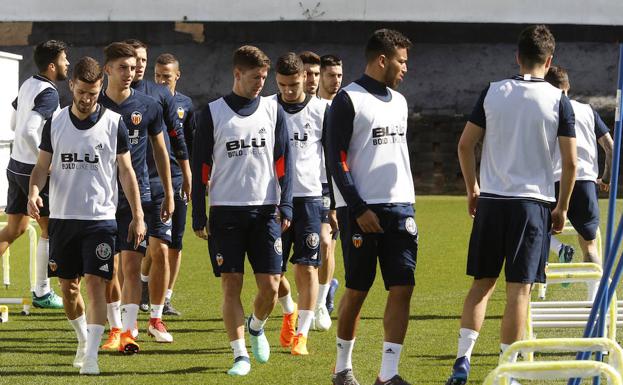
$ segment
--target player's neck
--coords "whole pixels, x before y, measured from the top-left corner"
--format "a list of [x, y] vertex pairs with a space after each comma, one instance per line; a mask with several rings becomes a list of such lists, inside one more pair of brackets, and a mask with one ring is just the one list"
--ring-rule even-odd
[[543, 79], [547, 73], [548, 69], [549, 68], [543, 67], [527, 68], [523, 66], [520, 66], [519, 73], [521, 76], [529, 74], [533, 77]]
[[80, 112], [72, 102], [71, 113], [81, 121], [86, 119], [87, 118], [97, 110], [97, 104], [95, 104], [89, 112], [85, 113]]
[[40, 72], [38, 75], [46, 79], [51, 82], [56, 83], [55, 78], [50, 72], [51, 71], [47, 71], [42, 73]]
[[320, 86], [318, 93], [318, 97], [320, 97], [322, 99], [329, 100], [333, 100], [336, 94], [332, 94], [327, 92], [321, 87]]
[[128, 98], [131, 94], [131, 88], [120, 88], [113, 85], [109, 84], [105, 92], [106, 96], [116, 103], [116, 104], [120, 104]]

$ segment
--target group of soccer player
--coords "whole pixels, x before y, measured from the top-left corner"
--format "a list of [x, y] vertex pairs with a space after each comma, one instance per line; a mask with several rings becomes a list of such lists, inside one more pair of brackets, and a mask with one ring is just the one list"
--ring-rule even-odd
[[[172, 54], [161, 54], [155, 62], [155, 83], [144, 78], [147, 66], [147, 46], [134, 38], [105, 47], [103, 66], [90, 56], [77, 60], [69, 81], [73, 104], [60, 110], [56, 83], [68, 78], [67, 46], [55, 39], [36, 46], [34, 57], [40, 73], [23, 82], [14, 104], [16, 137], [7, 174], [9, 179], [8, 225], [0, 233], [0, 252], [26, 230], [29, 215], [38, 221], [42, 230], [37, 253], [37, 285], [33, 300], [37, 307], [63, 307], [79, 341], [73, 365], [83, 374], [99, 374], [98, 353], [107, 320], [111, 331], [102, 348], [130, 354], [138, 353], [138, 309], [151, 311], [147, 331], [157, 342], [172, 343], [173, 337], [162, 321], [163, 314], [180, 315], [170, 302], [180, 264], [187, 203], [192, 200], [192, 228], [197, 236], [207, 241], [213, 272], [221, 280], [224, 325], [233, 353], [232, 376], [248, 375], [252, 366], [244, 335], [247, 329], [255, 362], [267, 363], [271, 349], [263, 328], [278, 301], [284, 311], [279, 343], [294, 355], [307, 355], [309, 330], [329, 330], [337, 281], [333, 278], [335, 245], [339, 233], [344, 257], [345, 287], [337, 317], [336, 361], [331, 383], [335, 385], [359, 385], [353, 372], [352, 355], [360, 312], [380, 266], [387, 295], [381, 365], [375, 385], [406, 385], [397, 371], [408, 325], [418, 246], [414, 207], [415, 196], [407, 143], [408, 103], [396, 89], [405, 77], [411, 41], [397, 30], [379, 29], [372, 34], [365, 47], [366, 69], [361, 77], [342, 88], [342, 62], [336, 55], [319, 56], [312, 52], [283, 53], [274, 64], [277, 95], [260, 96], [272, 64], [265, 52], [246, 44], [233, 52], [233, 91], [194, 113], [191, 100], [176, 90], [181, 64]], [[468, 256], [468, 274], [475, 278], [464, 304], [457, 358], [447, 385], [465, 385], [469, 374], [471, 353], [485, 316], [486, 306], [504, 264], [507, 284], [507, 304], [501, 327], [501, 350], [522, 337], [532, 283], [543, 282], [551, 232], [561, 232], [567, 215], [578, 230], [586, 260], [598, 261], [594, 240], [599, 220], [595, 185], [608, 189], [609, 167], [598, 180], [596, 141], [605, 148], [608, 163], [613, 149], [608, 129], [591, 107], [568, 99], [569, 80], [563, 68], [551, 66], [555, 42], [546, 26], [530, 26], [520, 34], [517, 55], [519, 75], [489, 85], [482, 93], [459, 141], [459, 158], [468, 193], [468, 211], [474, 220]], [[253, 271], [257, 290], [251, 313], [247, 318], [241, 300], [246, 255]], [[298, 295], [295, 304], [285, 272], [291, 261]], [[51, 290], [48, 275], [59, 277], [63, 301]], [[479, 183], [477, 179], [475, 147], [483, 141]], [[82, 277], [86, 280], [87, 307], [79, 291]]]

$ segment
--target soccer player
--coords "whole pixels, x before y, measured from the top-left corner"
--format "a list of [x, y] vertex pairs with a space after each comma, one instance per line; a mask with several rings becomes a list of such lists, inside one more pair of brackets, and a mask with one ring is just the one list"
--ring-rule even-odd
[[[544, 267], [547, 260], [551, 229], [555, 233], [562, 232], [575, 177], [576, 149], [573, 109], [566, 95], [543, 79], [551, 64], [555, 47], [555, 38], [545, 25], [532, 25], [520, 32], [516, 57], [520, 73], [508, 79], [490, 83], [481, 94], [459, 140], [458, 153], [467, 192], [468, 214], [474, 218], [467, 261], [467, 274], [475, 277], [464, 302], [459, 337], [457, 358], [447, 385], [461, 385], [466, 383], [469, 374], [471, 354], [485, 317], [486, 307], [503, 265], [506, 278], [506, 305], [501, 325], [501, 352], [523, 336], [532, 283], [545, 281]], [[555, 200], [553, 156], [557, 145], [560, 149], [562, 167], [559, 198], [554, 211], [549, 210]], [[480, 186], [477, 182], [475, 148], [483, 140], [480, 170]]]
[[[21, 86], [17, 97], [13, 103], [16, 115], [12, 121], [12, 128], [15, 133], [11, 156], [7, 169], [8, 193], [6, 210], [7, 216], [7, 225], [0, 232], [0, 256], [4, 253], [13, 242], [26, 231], [29, 221], [27, 214], [28, 192], [28, 185], [31, 172], [37, 162], [42, 127], [59, 109], [59, 95], [55, 84], [67, 78], [69, 63], [67, 59], [65, 42], [50, 40], [36, 46], [34, 52], [34, 61], [40, 73], [27, 79]], [[63, 307], [62, 299], [52, 290], [48, 276], [48, 252], [49, 248], [48, 233], [48, 190], [46, 186], [41, 191], [43, 206], [37, 221], [41, 229], [41, 235], [38, 241], [36, 255], [36, 284], [32, 302], [34, 307], [58, 309]]]
[[[257, 47], [245, 45], [237, 49], [233, 56], [234, 85], [231, 93], [210, 103], [196, 120], [193, 172], [199, 176], [194, 181], [192, 201], [193, 230], [201, 239], [209, 239], [210, 256], [215, 275], [220, 276], [223, 292], [223, 320], [234, 355], [234, 363], [228, 374], [233, 375], [246, 375], [250, 370], [250, 360], [246, 349], [244, 335], [245, 324], [243, 307], [240, 298], [243, 283], [244, 259], [246, 253], [255, 275], [258, 292], [255, 298], [253, 312], [246, 322], [254, 357], [260, 363], [268, 362], [270, 347], [264, 332], [264, 326], [277, 301], [277, 294], [282, 266], [282, 248], [281, 233], [289, 227], [292, 216], [292, 177], [293, 163], [289, 151], [289, 139], [283, 111], [274, 98], [259, 97], [270, 67], [270, 59]], [[205, 190], [209, 183], [210, 215], [207, 223], [205, 204]]]
[[[50, 174], [50, 275], [59, 276], [64, 299], [65, 313], [76, 333], [79, 342], [73, 365], [80, 368], [80, 374], [99, 375], [98, 351], [106, 319], [106, 282], [112, 278], [117, 224], [115, 218], [118, 191], [117, 175], [131, 209], [131, 220], [127, 229], [128, 239], [138, 246], [146, 233], [136, 177], [132, 167], [127, 129], [120, 115], [97, 103], [103, 81], [103, 74], [98, 62], [89, 57], [83, 57], [75, 66], [70, 83], [73, 99], [72, 105], [63, 109], [44, 125], [38, 160], [32, 172], [28, 202], [28, 211], [32, 217], [38, 219], [43, 203], [40, 193], [46, 184], [48, 169]], [[86, 310], [80, 291], [81, 277], [86, 280], [86, 290], [89, 301]]]
[[[578, 234], [578, 240], [583, 253], [583, 261], [601, 264], [601, 258], [598, 254], [596, 238], [600, 217], [598, 201], [598, 189], [609, 192], [610, 176], [610, 169], [612, 161], [613, 141], [608, 128], [599, 115], [589, 104], [581, 103], [575, 100], [570, 100], [574, 112], [578, 162], [577, 164], [576, 179], [569, 206], [568, 217]], [[566, 70], [561, 67], [551, 66], [545, 77], [546, 81], [563, 91], [567, 96], [570, 88], [570, 81]], [[558, 196], [561, 173], [561, 164], [560, 153], [556, 151], [554, 159], [554, 178], [556, 182], [556, 195]], [[603, 148], [605, 155], [604, 169], [601, 179], [598, 175], [599, 170], [598, 161], [597, 142]], [[552, 235], [550, 248], [558, 250], [565, 246]], [[597, 289], [597, 284], [590, 284], [589, 300], [593, 300]]]
[[303, 62], [305, 69], [307, 79], [305, 87], [305, 93], [312, 95], [316, 95], [318, 90], [320, 71], [320, 56], [313, 52], [309, 51], [304, 51], [298, 54]]
[[[183, 127], [184, 138], [188, 147], [188, 153], [191, 153], [192, 121], [193, 106], [192, 101], [189, 97], [176, 90], [176, 85], [181, 75], [179, 62], [176, 57], [168, 53], [164, 53], [157, 57], [154, 73], [154, 79], [157, 84], [161, 84], [167, 87], [173, 96], [176, 109], [177, 115]], [[174, 181], [175, 201], [175, 209], [172, 220], [172, 229], [171, 242], [169, 246], [168, 256], [168, 260], [170, 268], [170, 276], [163, 309], [163, 314], [180, 316], [182, 314], [172, 306], [171, 301], [173, 290], [179, 271], [182, 254], [182, 241], [186, 224], [187, 200], [183, 198], [183, 193], [179, 184]]]
[[[322, 263], [319, 250], [322, 203], [322, 187], [320, 179], [320, 171], [324, 166], [322, 156], [322, 145], [323, 123], [326, 105], [317, 98], [305, 93], [306, 75], [302, 60], [294, 53], [290, 52], [279, 57], [275, 67], [276, 77], [279, 93], [274, 96], [285, 112], [292, 152], [295, 165], [293, 180], [293, 215], [292, 226], [282, 234], [283, 248], [283, 272], [285, 273], [290, 252], [293, 246], [294, 252], [289, 261], [294, 264], [295, 279], [298, 292], [298, 309], [284, 309], [284, 318], [280, 341], [283, 347], [291, 347], [292, 355], [307, 355], [307, 337], [313, 319], [318, 289], [318, 266]], [[297, 310], [298, 324], [296, 334], [292, 333], [290, 321], [292, 317], [287, 317], [287, 310]]]
[[332, 380], [334, 385], [358, 385], [352, 370], [352, 353], [360, 311], [370, 288], [374, 281], [378, 261], [388, 295], [384, 318], [384, 337], [381, 368], [375, 384], [400, 385], [409, 384], [398, 375], [399, 360], [409, 320], [410, 302], [414, 286], [418, 234], [414, 216], [414, 190], [406, 138], [408, 110], [406, 99], [394, 89], [401, 83], [407, 71], [408, 50], [411, 46], [409, 39], [395, 30], [381, 29], [374, 32], [367, 42], [365, 53], [367, 61], [364, 75], [341, 90], [334, 99], [329, 111], [325, 152], [328, 160], [328, 170], [337, 187], [334, 191], [344, 259], [346, 289], [339, 307], [337, 334], [337, 359]]
[[[157, 222], [149, 216], [159, 216], [159, 222], [165, 223], [169, 220], [174, 208], [169, 159], [164, 136], [162, 132], [162, 111], [158, 103], [150, 97], [130, 87], [134, 77], [137, 59], [135, 50], [130, 44], [115, 42], [105, 48], [105, 72], [108, 77], [107, 87], [100, 96], [100, 104], [118, 113], [122, 116], [129, 133], [132, 163], [140, 189], [141, 201], [147, 223]], [[125, 353], [136, 353], [140, 349], [132, 334], [136, 324], [141, 293], [140, 272], [140, 265], [147, 246], [143, 241], [138, 248], [125, 241], [127, 237], [125, 230], [131, 218], [127, 200], [121, 195], [116, 215], [119, 228], [119, 244], [118, 248], [121, 252], [121, 271], [123, 275], [123, 284], [121, 295], [122, 328], [118, 329], [118, 320], [111, 321], [111, 333], [107, 342], [102, 348], [112, 349], [116, 348]], [[152, 192], [150, 188], [150, 177], [147, 170], [147, 141], [152, 145], [155, 164], [162, 183], [164, 196], [159, 208], [153, 204]], [[160, 319], [151, 317], [149, 327], [149, 332], [168, 342], [172, 341]]]

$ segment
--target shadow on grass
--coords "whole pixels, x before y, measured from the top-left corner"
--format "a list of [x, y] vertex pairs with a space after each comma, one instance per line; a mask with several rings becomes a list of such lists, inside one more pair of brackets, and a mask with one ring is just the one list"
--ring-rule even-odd
[[[456, 354], [438, 355], [415, 354], [411, 355], [409, 355], [409, 357], [414, 358], [431, 359], [436, 360], [452, 360], [452, 361], [456, 359]], [[474, 353], [473, 352], [472, 357], [498, 357], [500, 353]]]
[[[146, 348], [141, 350], [138, 354], [139, 356], [156, 355], [219, 355], [231, 353], [231, 349], [223, 348], [212, 348], [180, 349], [152, 349]], [[103, 355], [110, 355], [121, 356], [120, 352], [108, 351], [101, 351], [100, 354]]]
[[[30, 377], [35, 376], [50, 376], [54, 377], [73, 376], [77, 376], [79, 371], [76, 369], [69, 371], [61, 371], [57, 370], [51, 371], [36, 371], [30, 370], [26, 371], [8, 371], [0, 370], [0, 374], [3, 376], [26, 376]], [[184, 368], [168, 371], [157, 372], [160, 375], [164, 375], [169, 374], [173, 375], [177, 374], [210, 373], [223, 373], [228, 369], [223, 367], [206, 367], [200, 366], [198, 367]], [[128, 375], [152, 375], [156, 374], [152, 371], [113, 372], [107, 372], [105, 367], [98, 377], [108, 377]]]
[[[430, 315], [411, 315], [409, 318], [410, 321], [421, 321], [442, 320], [457, 320], [461, 318], [461, 314], [448, 315], [444, 315], [432, 314]], [[383, 316], [363, 316], [359, 318], [362, 320], [383, 320]], [[487, 316], [486, 319], [500, 319], [503, 317], [500, 315], [495, 315], [491, 316]]]

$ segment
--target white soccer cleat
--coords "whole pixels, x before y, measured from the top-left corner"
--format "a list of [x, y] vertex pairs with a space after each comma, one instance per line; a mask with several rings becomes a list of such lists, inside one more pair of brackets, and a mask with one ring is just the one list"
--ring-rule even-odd
[[332, 321], [328, 311], [325, 305], [323, 304], [315, 310], [314, 319], [312, 326], [314, 330], [325, 331], [329, 330], [332, 324]]
[[80, 374], [85, 375], [99, 375], [100, 373], [97, 357], [86, 357], [84, 360], [82, 367], [80, 369]]
[[163, 343], [172, 343], [173, 339], [172, 335], [168, 332], [165, 325], [160, 318], [151, 318], [149, 322], [148, 331], [148, 335], [154, 337], [156, 342]]
[[86, 351], [86, 342], [82, 343], [79, 343], [73, 363], [73, 367], [78, 368], [82, 368], [85, 359]]

